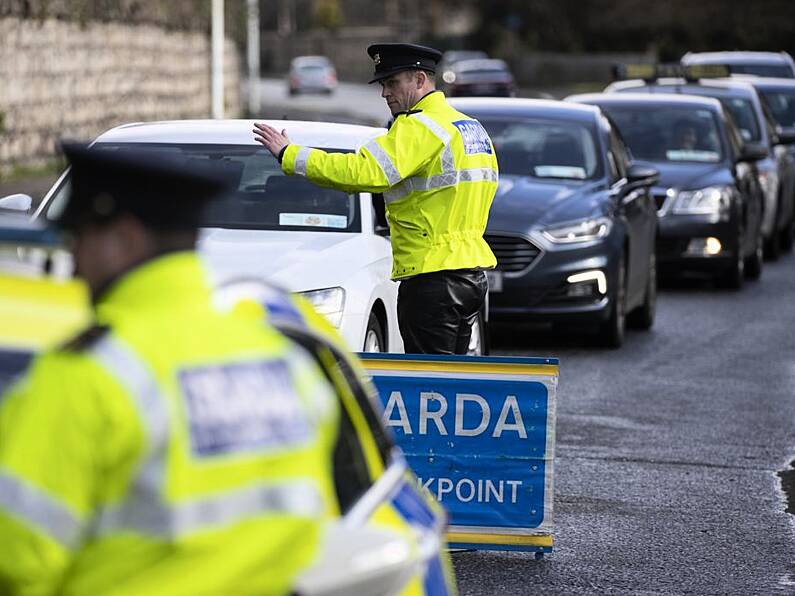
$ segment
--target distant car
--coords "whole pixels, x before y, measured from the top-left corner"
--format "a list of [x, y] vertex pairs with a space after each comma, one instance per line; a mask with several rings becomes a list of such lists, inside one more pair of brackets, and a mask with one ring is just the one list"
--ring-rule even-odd
[[[373, 201], [369, 193], [348, 193], [316, 187], [303, 178], [285, 176], [275, 158], [251, 136], [253, 121], [205, 121], [165, 122], [120, 126], [99, 136], [95, 145], [108, 150], [147, 149], [192, 160], [196, 167], [222, 167], [235, 190], [207, 209], [198, 247], [217, 283], [243, 278], [261, 279], [304, 296], [336, 326], [353, 351], [403, 352], [396, 314], [397, 284], [391, 281], [391, 248], [387, 232], [377, 229]], [[350, 152], [384, 130], [377, 128], [313, 122], [278, 121], [272, 125], [287, 129], [293, 141], [334, 151]], [[67, 172], [47, 195], [34, 216], [52, 218], [63, 208], [69, 183]]]
[[774, 145], [775, 155], [782, 171], [787, 173], [782, 176], [779, 188], [782, 207], [785, 211], [784, 224], [780, 231], [782, 249], [791, 251], [795, 234], [795, 79], [769, 78], [751, 76], [737, 75], [757, 90], [774, 129], [770, 135]]
[[288, 77], [288, 91], [290, 95], [311, 92], [332, 94], [337, 86], [337, 76], [336, 69], [328, 58], [324, 56], [302, 56], [294, 58], [291, 62]]
[[787, 164], [777, 159], [773, 139], [758, 92], [745, 80], [721, 78], [719, 79], [688, 77], [663, 78], [648, 80], [630, 80], [613, 83], [606, 88], [605, 92], [688, 94], [718, 99], [730, 115], [740, 132], [743, 144], [754, 145], [752, 152], [764, 152], [764, 156], [755, 163], [764, 197], [762, 224], [762, 232], [765, 242], [764, 249], [766, 257], [776, 259], [780, 252], [781, 238], [789, 227], [792, 219], [792, 205], [780, 191], [781, 180], [787, 180], [786, 184], [791, 184], [793, 173]]
[[731, 51], [697, 53], [689, 52], [680, 59], [683, 66], [698, 65], [724, 65], [728, 67], [732, 74], [748, 74], [768, 77], [795, 78], [795, 60], [786, 52]]
[[649, 191], [658, 174], [653, 169], [630, 164], [624, 143], [598, 108], [555, 101], [523, 99], [474, 98], [451, 100], [453, 107], [479, 120], [491, 137], [499, 161], [500, 181], [484, 236], [499, 262], [490, 276], [489, 310], [492, 321], [524, 322], [573, 326], [597, 331], [601, 343], [611, 347], [620, 347], [625, 335], [625, 321], [644, 329], [653, 325], [656, 304], [655, 243], [657, 220], [655, 205]]
[[464, 60], [473, 60], [490, 59], [486, 52], [478, 50], [449, 50], [444, 53], [437, 67], [436, 75], [440, 80], [436, 82], [439, 84], [443, 81], [445, 73], [451, 71], [453, 65]]
[[766, 154], [760, 146], [743, 144], [727, 110], [715, 99], [687, 95], [624, 93], [569, 96], [566, 100], [598, 106], [615, 122], [635, 159], [660, 171], [660, 181], [653, 189], [659, 220], [657, 259], [660, 272], [667, 276], [696, 272], [709, 275], [725, 287], [740, 288], [745, 277], [758, 278], [762, 269], [762, 245], [761, 224], [762, 198], [755, 162]]
[[503, 60], [493, 59], [477, 59], [475, 60], [464, 60], [457, 62], [448, 70], [443, 73], [443, 84], [442, 88], [449, 97], [462, 96], [514, 97], [516, 90], [515, 81], [507, 65]]

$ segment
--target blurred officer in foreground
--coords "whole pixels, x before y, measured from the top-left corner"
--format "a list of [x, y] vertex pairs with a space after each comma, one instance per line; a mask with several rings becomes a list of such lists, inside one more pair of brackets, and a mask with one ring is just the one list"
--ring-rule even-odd
[[497, 161], [490, 138], [479, 122], [453, 109], [435, 86], [435, 68], [442, 54], [436, 50], [411, 44], [376, 44], [367, 49], [376, 66], [372, 83], [377, 82], [395, 120], [387, 133], [367, 143], [355, 154], [333, 154], [291, 143], [285, 131], [279, 131], [263, 123], [255, 123], [254, 136], [280, 160], [284, 173], [302, 175], [318, 185], [348, 191], [383, 193], [390, 227], [393, 256], [392, 279], [401, 280], [398, 298], [399, 326], [407, 353], [466, 354], [473, 323], [483, 305], [488, 288], [484, 269], [494, 268], [497, 261], [483, 237], [490, 207], [498, 185]]
[[224, 314], [212, 306], [210, 289], [194, 249], [202, 205], [224, 190], [216, 178], [187, 171], [182, 165], [137, 153], [68, 146], [64, 150], [71, 164], [71, 196], [58, 224], [72, 235], [76, 269], [92, 293], [97, 324], [61, 348], [37, 357], [26, 375], [0, 402], [0, 594], [285, 594], [297, 573], [313, 561], [323, 520], [337, 510], [331, 469], [338, 410], [330, 388], [312, 358], [277, 332], [235, 314]]

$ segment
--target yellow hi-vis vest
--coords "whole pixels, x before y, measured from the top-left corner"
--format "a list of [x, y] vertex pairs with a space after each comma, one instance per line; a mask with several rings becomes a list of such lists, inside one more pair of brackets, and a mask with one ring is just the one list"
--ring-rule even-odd
[[116, 595], [287, 594], [297, 573], [310, 564], [317, 553], [323, 521], [338, 513], [332, 475], [332, 454], [336, 436], [338, 408], [333, 391], [310, 355], [266, 325], [251, 325], [251, 318], [214, 309], [198, 258], [191, 251], [164, 256], [144, 264], [120, 279], [96, 306], [98, 326], [69, 345], [36, 358], [29, 373], [0, 401], [0, 594], [112, 594]]
[[479, 122], [453, 109], [438, 90], [427, 95], [407, 113], [398, 116], [389, 131], [367, 143], [354, 154], [327, 153], [321, 150], [290, 144], [283, 154], [282, 167], [285, 173], [303, 175], [316, 184], [345, 191], [383, 193], [391, 234], [394, 279], [443, 270], [496, 267], [496, 259], [483, 238], [490, 207], [498, 186], [498, 169], [495, 151], [486, 131]]

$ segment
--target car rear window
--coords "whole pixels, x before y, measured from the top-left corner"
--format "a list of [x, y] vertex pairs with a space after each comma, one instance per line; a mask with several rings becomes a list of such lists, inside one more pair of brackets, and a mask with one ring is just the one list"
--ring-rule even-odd
[[[265, 148], [251, 145], [215, 145], [146, 143], [104, 144], [95, 145], [108, 150], [122, 150], [132, 148], [157, 152], [184, 160], [198, 171], [209, 166], [227, 177], [232, 191], [209, 204], [204, 216], [204, 227], [237, 229], [348, 232], [361, 232], [360, 208], [358, 195], [318, 187], [302, 177], [284, 175], [278, 162]], [[46, 218], [55, 219], [64, 206], [69, 184], [66, 179], [47, 209]], [[331, 152], [349, 152], [344, 150], [324, 149]]]

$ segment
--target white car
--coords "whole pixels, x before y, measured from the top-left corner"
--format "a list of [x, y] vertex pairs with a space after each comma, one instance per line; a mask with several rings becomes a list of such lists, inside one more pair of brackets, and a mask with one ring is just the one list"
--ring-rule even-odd
[[[392, 258], [387, 229], [378, 226], [373, 197], [368, 193], [347, 193], [317, 187], [300, 177], [285, 177], [276, 159], [252, 138], [253, 120], [208, 120], [130, 124], [115, 128], [96, 138], [96, 144], [113, 151], [133, 146], [193, 160], [197, 168], [218, 167], [228, 176], [234, 192], [213, 203], [205, 215], [206, 226], [201, 231], [199, 248], [218, 284], [245, 278], [264, 280], [304, 296], [336, 326], [353, 351], [404, 352], [398, 328], [396, 306], [398, 284], [390, 280]], [[314, 122], [270, 121], [271, 126], [286, 130], [293, 142], [333, 151], [350, 152], [385, 130], [379, 128]], [[54, 217], [63, 206], [69, 179], [67, 171], [43, 200], [34, 217]]]

